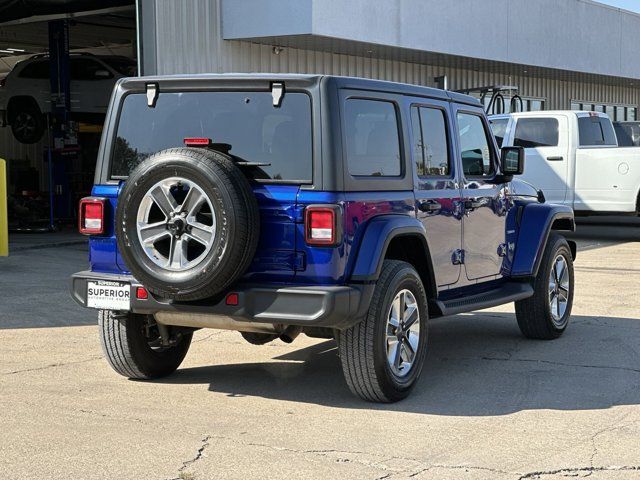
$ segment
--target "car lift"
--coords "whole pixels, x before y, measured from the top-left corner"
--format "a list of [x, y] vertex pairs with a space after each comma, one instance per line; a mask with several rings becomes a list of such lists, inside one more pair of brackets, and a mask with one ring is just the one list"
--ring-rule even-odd
[[69, 129], [70, 97], [69, 27], [68, 20], [56, 20], [48, 22], [49, 38], [50, 82], [52, 110], [47, 119], [49, 140], [46, 153], [48, 166], [50, 211], [49, 216], [49, 231], [56, 230], [55, 219], [68, 217], [71, 211], [69, 185], [69, 181], [67, 173], [70, 156], [77, 154], [77, 149], [67, 148]]

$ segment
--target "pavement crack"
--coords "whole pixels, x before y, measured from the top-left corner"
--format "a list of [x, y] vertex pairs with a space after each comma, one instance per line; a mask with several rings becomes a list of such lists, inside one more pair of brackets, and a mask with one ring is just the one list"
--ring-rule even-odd
[[44, 366], [25, 369], [18, 370], [2, 373], [2, 376], [12, 375], [22, 373], [37, 371], [60, 367], [85, 363], [97, 360], [102, 358], [102, 356], [98, 356], [82, 360], [69, 362], [59, 363], [55, 363]]
[[606, 472], [611, 472], [640, 471], [640, 466], [590, 466], [588, 467], [569, 467], [560, 469], [545, 471], [537, 471], [524, 474], [519, 477], [518, 480], [537, 479], [543, 476], [560, 475], [577, 475], [583, 473]]
[[455, 470], [463, 470], [467, 471], [471, 470], [476, 471], [487, 472], [497, 474], [514, 475], [514, 472], [510, 472], [494, 468], [469, 465], [456, 465], [438, 464], [434, 464], [430, 466], [412, 474], [408, 477], [413, 477], [417, 476], [426, 471], [434, 469]]
[[207, 435], [202, 438], [200, 447], [197, 450], [196, 454], [193, 458], [183, 462], [182, 466], [178, 470], [179, 475], [170, 480], [181, 480], [187, 478], [193, 478], [185, 474], [185, 470], [192, 465], [202, 458], [206, 449], [210, 445], [209, 441], [213, 438], [211, 435]]

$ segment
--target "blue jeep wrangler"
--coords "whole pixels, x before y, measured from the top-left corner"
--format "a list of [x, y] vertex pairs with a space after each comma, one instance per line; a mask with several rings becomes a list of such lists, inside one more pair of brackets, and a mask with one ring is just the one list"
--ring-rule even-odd
[[117, 83], [103, 134], [92, 195], [80, 202], [80, 230], [90, 236], [90, 270], [73, 275], [71, 293], [80, 305], [97, 309], [103, 351], [112, 367], [127, 378], [151, 379], [175, 372], [187, 352], [194, 331], [201, 328], [238, 330], [249, 343], [261, 344], [278, 339], [290, 342], [299, 334], [336, 339], [346, 381], [353, 393], [368, 401], [392, 402], [406, 397], [418, 379], [427, 354], [428, 319], [515, 302], [517, 321], [524, 336], [536, 339], [557, 339], [567, 327], [572, 305], [576, 246], [556, 232], [575, 229], [572, 209], [544, 203], [544, 197], [532, 187], [513, 178], [524, 170], [523, 149], [512, 147], [498, 150], [480, 103], [468, 96], [424, 87], [353, 78], [299, 75], [202, 75], [126, 79]]

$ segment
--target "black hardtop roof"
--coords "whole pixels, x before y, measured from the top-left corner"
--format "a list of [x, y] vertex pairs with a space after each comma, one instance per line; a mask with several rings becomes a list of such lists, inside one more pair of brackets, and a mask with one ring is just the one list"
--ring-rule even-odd
[[201, 85], [210, 82], [226, 82], [238, 81], [247, 82], [282, 81], [286, 83], [288, 81], [311, 86], [317, 85], [324, 79], [334, 81], [339, 88], [356, 89], [391, 93], [412, 96], [426, 97], [467, 104], [480, 107], [480, 102], [474, 97], [451, 91], [405, 83], [395, 82], [357, 77], [313, 74], [248, 73], [225, 73], [223, 74], [188, 74], [136, 77], [120, 80], [126, 86], [138, 85], [142, 83], [154, 83], [165, 84], [178, 83], [182, 84], [194, 82]]

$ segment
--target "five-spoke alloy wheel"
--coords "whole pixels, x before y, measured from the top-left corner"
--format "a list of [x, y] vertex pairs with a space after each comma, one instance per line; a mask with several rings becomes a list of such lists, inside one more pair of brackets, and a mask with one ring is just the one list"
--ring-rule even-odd
[[556, 339], [564, 332], [568, 325], [573, 301], [574, 285], [573, 255], [566, 239], [553, 231], [549, 237], [534, 283], [534, 296], [515, 303], [518, 324], [524, 336], [534, 339]]
[[426, 293], [419, 275], [413, 266], [406, 262], [395, 260], [385, 260], [371, 300], [369, 310], [365, 318], [350, 328], [340, 331], [337, 338], [343, 371], [348, 385], [352, 392], [363, 399], [374, 402], [394, 402], [405, 398], [415, 385], [422, 369], [427, 351], [428, 325], [427, 321], [428, 313]]
[[386, 331], [386, 339], [387, 361], [393, 373], [399, 377], [404, 377], [410, 372], [418, 351], [420, 335], [420, 314], [415, 296], [408, 289], [404, 289], [397, 294], [392, 303], [389, 312]]
[[138, 238], [146, 254], [156, 265], [167, 270], [178, 271], [195, 266], [203, 260], [212, 248], [216, 232], [216, 216], [210, 199], [200, 186], [188, 179], [177, 177], [171, 177], [154, 184], [145, 195], [138, 209], [137, 222]]

